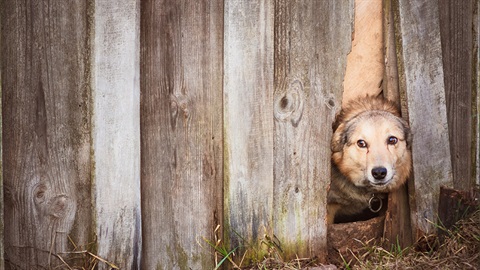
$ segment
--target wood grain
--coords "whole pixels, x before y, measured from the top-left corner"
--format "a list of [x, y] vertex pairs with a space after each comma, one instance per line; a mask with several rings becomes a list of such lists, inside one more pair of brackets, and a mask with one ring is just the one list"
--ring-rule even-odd
[[[224, 115], [225, 191], [226, 237], [231, 247], [244, 246], [238, 250], [238, 254], [242, 254], [247, 244], [260, 249], [260, 241], [266, 234], [271, 236], [272, 226], [273, 184], [273, 41], [274, 4], [272, 0], [260, 1], [226, 0], [225, 4], [224, 55]], [[239, 236], [247, 239], [249, 243], [244, 243]], [[262, 254], [249, 254], [251, 258]]]
[[474, 102], [474, 108], [473, 112], [475, 116], [474, 124], [475, 148], [475, 165], [476, 169], [475, 176], [475, 181], [478, 186], [480, 186], [480, 66], [479, 68], [480, 62], [480, 27], [480, 5], [477, 1], [476, 9], [477, 7], [476, 15], [476, 19], [474, 16], [473, 24], [476, 31], [476, 35], [473, 50], [476, 54], [474, 57], [474, 62], [473, 66], [474, 68], [473, 72], [476, 76], [474, 87], [477, 90], [472, 94], [477, 98]]
[[437, 2], [425, 0], [412, 2], [404, 0], [400, 0], [399, 5], [401, 32], [401, 44], [403, 52], [403, 64], [405, 73], [410, 125], [414, 136], [412, 148], [414, 171], [414, 193], [410, 193], [413, 202], [412, 215], [413, 229], [417, 236], [434, 232], [435, 228], [432, 222], [436, 220], [440, 186], [453, 186], [447, 119], [444, 78], [442, 59], [442, 51], [440, 39], [439, 15]]
[[[390, 193], [388, 199], [388, 210], [385, 219], [384, 237], [390, 241], [390, 243], [400, 244], [401, 248], [411, 246], [412, 242], [410, 211], [409, 199], [408, 194], [407, 185], [404, 185], [397, 190]], [[395, 24], [392, 1], [384, 1], [384, 16], [385, 70], [383, 93], [386, 98], [395, 102], [399, 110], [401, 110], [401, 103], [398, 71], [397, 62], [395, 32]], [[404, 119], [409, 119], [404, 114]]]
[[[0, 270], [4, 270], [5, 269], [4, 260], [4, 209], [3, 182], [3, 151], [2, 141], [3, 143], [2, 134], [3, 134], [2, 129], [2, 110], [0, 105], [0, 203], [1, 201], [0, 208]], [[2, 101], [2, 89], [0, 85], [0, 104], [2, 104], [1, 99]], [[0, 83], [1, 81], [1, 73], [0, 75]]]
[[[93, 194], [95, 205], [95, 231], [97, 238], [97, 255], [108, 260], [122, 269], [140, 269], [141, 241], [140, 182], [140, 106], [139, 60], [140, 48], [139, 44], [140, 8], [139, 1], [123, 0], [119, 1], [99, 0], [95, 2], [94, 24], [93, 50], [93, 85], [92, 89], [93, 111], [92, 150], [95, 168], [92, 175], [95, 186]], [[99, 264], [99, 269], [107, 269], [107, 264]]]
[[473, 66], [473, 1], [456, 1], [438, 0], [442, 47], [443, 67], [444, 69], [446, 98], [450, 143], [450, 148], [452, 163], [452, 171], [454, 182], [454, 189], [469, 190], [474, 186], [474, 178], [472, 177], [473, 161], [474, 157], [472, 145], [472, 102], [472, 98]]
[[53, 254], [69, 250], [67, 235], [79, 245], [84, 245], [91, 241], [90, 176], [90, 119], [88, 62], [89, 56], [87, 40], [87, 2], [3, 1], [1, 11], [1, 65], [2, 79], [4, 188], [5, 194], [5, 258], [9, 267], [17, 269], [36, 269], [53, 268], [61, 263]]
[[[351, 4], [345, 1], [279, 1], [275, 1], [275, 90], [273, 98], [274, 110], [274, 192], [273, 209], [274, 233], [279, 241], [286, 259], [317, 256], [323, 260], [326, 256], [327, 236], [327, 228], [325, 223], [327, 190], [330, 183], [330, 141], [332, 133], [331, 125], [336, 111], [341, 105], [342, 87], [347, 57], [351, 44], [350, 35], [352, 31], [351, 26], [348, 22], [352, 21], [353, 12]], [[330, 29], [336, 29], [334, 34]]]
[[214, 239], [214, 229], [222, 220], [222, 159], [222, 59], [223, 1], [190, 1], [168, 0], [164, 1], [141, 1], [141, 153], [141, 173], [143, 248], [141, 269], [214, 269], [212, 250], [201, 238]]

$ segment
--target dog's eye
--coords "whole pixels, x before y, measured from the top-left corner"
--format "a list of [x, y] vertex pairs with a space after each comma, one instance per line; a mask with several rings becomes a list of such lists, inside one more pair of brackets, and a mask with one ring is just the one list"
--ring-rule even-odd
[[398, 140], [399, 139], [393, 136], [390, 136], [387, 141], [387, 142], [389, 145], [393, 145], [397, 144]]
[[363, 140], [358, 140], [357, 143], [358, 147], [362, 148], [366, 148], [367, 147], [367, 143]]

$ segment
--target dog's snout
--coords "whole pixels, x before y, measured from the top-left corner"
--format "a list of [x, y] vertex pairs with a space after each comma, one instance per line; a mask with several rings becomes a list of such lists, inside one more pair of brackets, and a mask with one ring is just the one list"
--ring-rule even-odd
[[371, 172], [373, 177], [377, 180], [382, 180], [386, 177], [387, 173], [387, 169], [384, 167], [374, 167]]

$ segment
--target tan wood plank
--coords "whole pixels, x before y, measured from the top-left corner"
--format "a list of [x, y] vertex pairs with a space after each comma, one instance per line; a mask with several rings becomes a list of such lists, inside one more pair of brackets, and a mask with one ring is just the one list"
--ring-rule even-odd
[[275, 20], [275, 90], [273, 99], [275, 123], [274, 136], [274, 233], [281, 245], [285, 258], [291, 259], [317, 256], [323, 260], [326, 254], [327, 230], [325, 221], [327, 192], [330, 181], [330, 141], [332, 133], [331, 127], [335, 112], [341, 105], [342, 86], [347, 58], [351, 45], [351, 24], [353, 13], [352, 4], [347, 1], [276, 1]]
[[204, 1], [173, 0], [169, 1], [141, 1], [141, 30], [141, 158], [143, 251], [141, 269], [214, 269], [212, 250], [203, 242], [202, 237], [212, 240], [215, 227], [222, 221], [222, 120], [222, 101], [223, 1]]
[[1, 50], [3, 105], [3, 169], [5, 197], [4, 209], [5, 213], [5, 258], [10, 267], [21, 269], [53, 268], [62, 263], [53, 255], [70, 249], [67, 235], [79, 245], [85, 245], [91, 241], [91, 225], [90, 142], [90, 107], [88, 65], [89, 56], [87, 40], [87, 2], [79, 1], [74, 3], [62, 1], [3, 1], [1, 10], [2, 40]]
[[437, 216], [439, 194], [441, 185], [453, 186], [447, 119], [443, 65], [442, 60], [442, 51], [440, 38], [439, 15], [437, 1], [413, 1], [399, 0], [399, 6], [403, 59], [410, 123], [414, 139], [412, 147], [414, 172], [414, 186], [412, 186], [410, 195], [413, 200], [412, 220], [414, 233], [418, 236], [435, 231], [434, 223]]

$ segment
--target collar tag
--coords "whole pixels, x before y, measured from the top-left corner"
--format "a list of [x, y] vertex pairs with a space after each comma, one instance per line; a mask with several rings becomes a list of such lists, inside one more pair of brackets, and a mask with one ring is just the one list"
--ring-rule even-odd
[[375, 213], [379, 212], [382, 208], [383, 207], [383, 203], [381, 199], [373, 194], [372, 195], [368, 202], [368, 205], [371, 212]]

